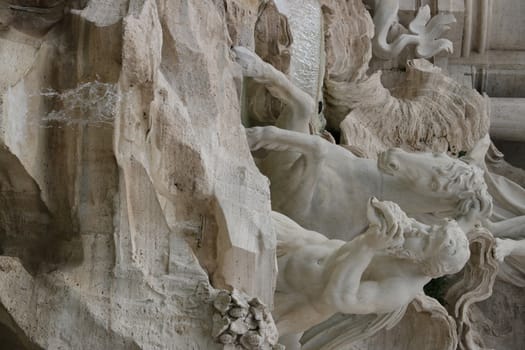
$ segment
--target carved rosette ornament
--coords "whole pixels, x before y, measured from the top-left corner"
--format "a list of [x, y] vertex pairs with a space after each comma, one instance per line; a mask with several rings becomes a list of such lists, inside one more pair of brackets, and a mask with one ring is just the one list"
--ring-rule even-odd
[[257, 298], [250, 298], [245, 294], [235, 289], [231, 292], [223, 290], [218, 292], [213, 302], [214, 313], [213, 320], [212, 337], [219, 343], [223, 344], [225, 350], [284, 350], [284, 346], [278, 344], [278, 332], [271, 314], [267, 307]]

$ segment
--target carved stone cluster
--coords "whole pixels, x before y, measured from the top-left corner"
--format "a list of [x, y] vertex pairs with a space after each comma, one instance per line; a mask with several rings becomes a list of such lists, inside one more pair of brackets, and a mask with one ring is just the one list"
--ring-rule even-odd
[[269, 311], [263, 303], [257, 298], [252, 298], [250, 301], [248, 296], [236, 290], [229, 292], [224, 290], [219, 292], [213, 301], [213, 306], [215, 310], [213, 317], [212, 337], [218, 342], [224, 345], [224, 350], [284, 350], [284, 346], [277, 344], [278, 338], [278, 332], [273, 319]]

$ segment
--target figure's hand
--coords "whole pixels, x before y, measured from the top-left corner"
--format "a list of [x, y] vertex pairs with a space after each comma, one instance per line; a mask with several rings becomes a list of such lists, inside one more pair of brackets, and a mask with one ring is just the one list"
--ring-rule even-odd
[[379, 250], [402, 245], [404, 240], [403, 231], [407, 223], [403, 224], [404, 220], [407, 219], [405, 214], [401, 210], [395, 203], [384, 201], [378, 201], [375, 197], [371, 197], [367, 205], [367, 217], [369, 222], [369, 226], [364, 238], [369, 247]]
[[493, 251], [494, 256], [498, 261], [502, 262], [505, 258], [507, 256], [511, 255], [512, 253], [515, 242], [513, 240], [509, 239], [503, 239], [495, 238], [496, 244]]
[[404, 240], [402, 227], [398, 223], [394, 222], [388, 227], [386, 227], [386, 221], [382, 226], [371, 225], [365, 233], [365, 241], [370, 248], [377, 250], [383, 250], [401, 245], [402, 245]]
[[238, 46], [231, 48], [235, 55], [235, 59], [238, 64], [242, 67], [244, 75], [250, 77], [257, 78], [261, 78], [265, 76], [264, 68], [266, 63], [256, 54], [250, 50], [244, 47]]

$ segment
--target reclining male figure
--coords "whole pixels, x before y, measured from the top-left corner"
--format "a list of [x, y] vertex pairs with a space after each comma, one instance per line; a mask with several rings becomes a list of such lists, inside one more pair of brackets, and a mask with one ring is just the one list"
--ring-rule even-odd
[[299, 340], [304, 331], [324, 321], [336, 313], [361, 314], [393, 312], [408, 305], [418, 294], [423, 293], [423, 288], [431, 279], [460, 271], [470, 258], [469, 243], [466, 235], [454, 220], [445, 220], [439, 225], [429, 226], [409, 218], [394, 202], [381, 202], [372, 197], [367, 206], [369, 225], [365, 232], [349, 242], [328, 238], [316, 232], [307, 230], [283, 215], [273, 211], [272, 216], [278, 241], [277, 252], [279, 272], [273, 313], [281, 337], [280, 341], [290, 349], [300, 349]]

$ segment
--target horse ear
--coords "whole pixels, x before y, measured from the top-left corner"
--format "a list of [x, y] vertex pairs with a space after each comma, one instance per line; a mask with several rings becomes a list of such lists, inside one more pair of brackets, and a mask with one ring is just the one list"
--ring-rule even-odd
[[491, 144], [490, 135], [487, 133], [484, 137], [480, 139], [466, 155], [465, 154], [464, 160], [468, 163], [472, 165], [476, 165], [481, 168], [484, 168], [484, 162], [485, 156]]

